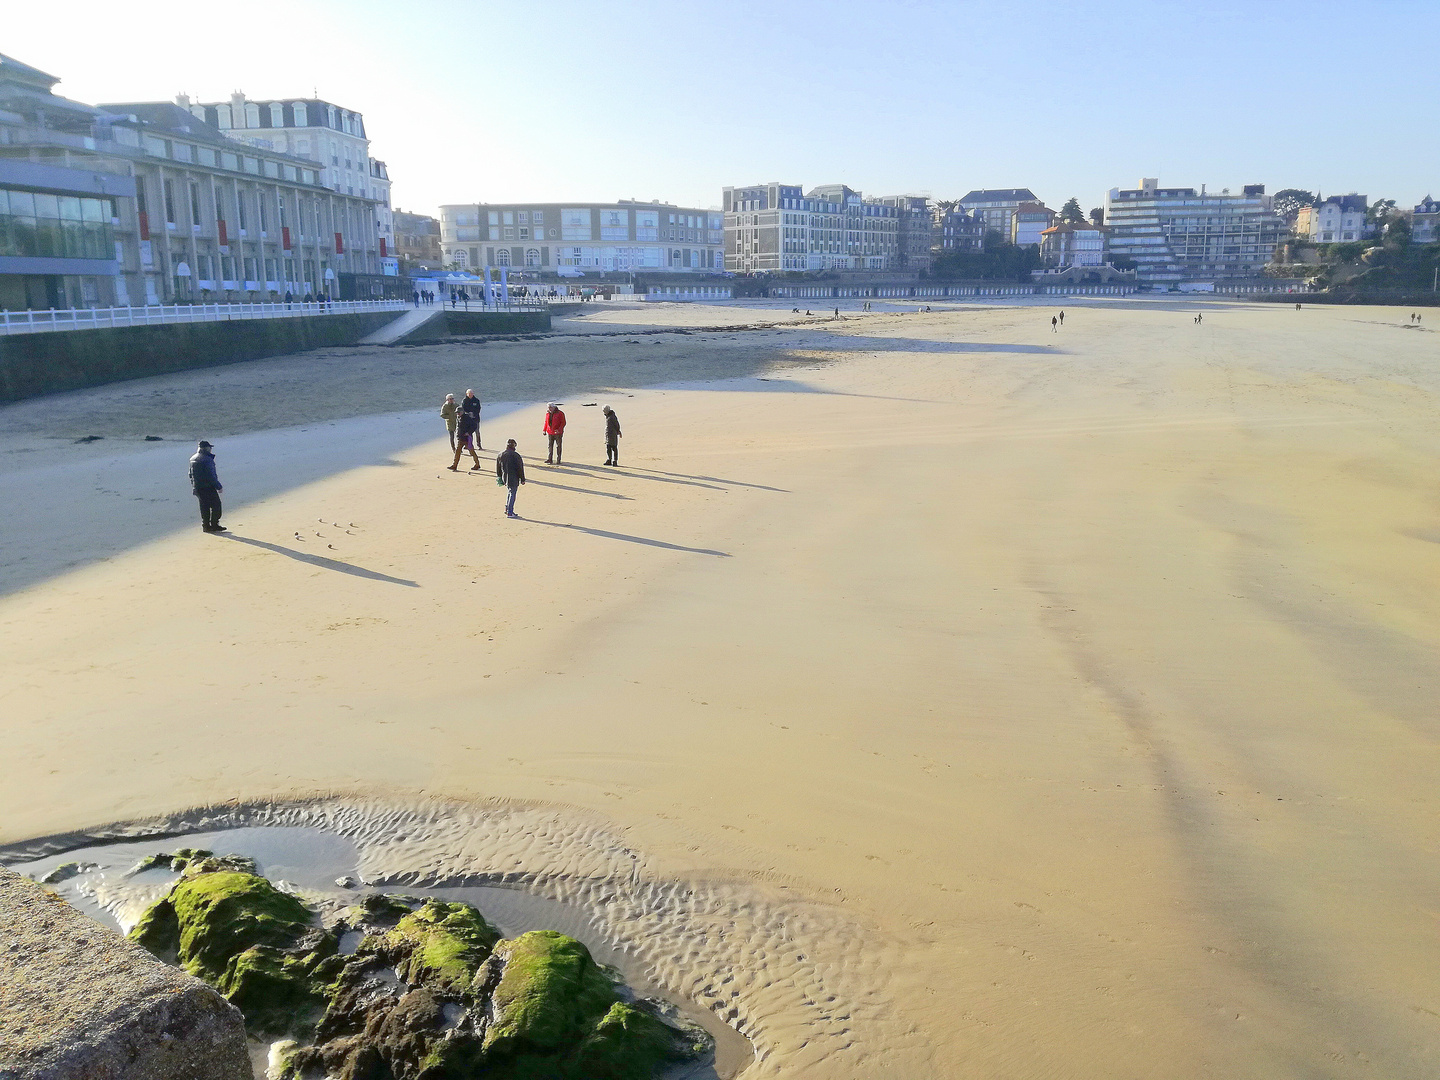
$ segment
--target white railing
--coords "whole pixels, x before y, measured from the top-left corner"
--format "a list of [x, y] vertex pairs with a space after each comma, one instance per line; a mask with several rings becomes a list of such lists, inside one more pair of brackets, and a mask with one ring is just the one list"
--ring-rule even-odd
[[412, 305], [407, 301], [396, 299], [322, 302], [284, 302], [176, 305], [156, 305], [137, 307], [0, 311], [0, 335], [40, 332], [163, 324], [313, 316], [378, 311], [403, 311]]

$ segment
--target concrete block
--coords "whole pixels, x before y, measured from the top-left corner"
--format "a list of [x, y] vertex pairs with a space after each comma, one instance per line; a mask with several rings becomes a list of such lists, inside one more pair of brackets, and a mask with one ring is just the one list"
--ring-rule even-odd
[[211, 987], [152, 957], [147, 951], [87, 917], [38, 884], [0, 866], [0, 1080], [252, 1080], [242, 1016]]

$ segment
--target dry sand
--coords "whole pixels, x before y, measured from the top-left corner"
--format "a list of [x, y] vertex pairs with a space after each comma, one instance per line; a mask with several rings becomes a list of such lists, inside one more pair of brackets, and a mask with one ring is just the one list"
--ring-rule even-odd
[[[1067, 326], [1050, 335], [1048, 306], [854, 316], [838, 324], [638, 336], [637, 328], [756, 325], [789, 311], [663, 306], [601, 309], [565, 329], [618, 335], [285, 359], [45, 400], [100, 415], [117, 399], [109, 443], [75, 448], [38, 420], [45, 401], [0, 410], [6, 547], [29, 542], [26, 520], [104, 462], [161, 453], [123, 444], [207, 393], [208, 379], [253, 427], [285, 427], [299, 397], [359, 456], [286, 481], [275, 449], [255, 480], [270, 493], [244, 502], [244, 461], [222, 455], [230, 540], [201, 536], [183, 491], [161, 509], [186, 528], [118, 552], [87, 532], [98, 505], [127, 521], [159, 512], [125, 494], [76, 498], [63, 576], [20, 567], [0, 602], [0, 844], [228, 799], [284, 799], [326, 791], [340, 799], [270, 812], [274, 821], [333, 822], [370, 843], [375, 867], [399, 881], [480, 870], [528, 875], [608, 911], [613, 936], [649, 960], [656, 978], [743, 1026], [760, 1053], [746, 1077], [1433, 1077], [1440, 1070], [1440, 347], [1391, 309], [1066, 302]], [[339, 420], [342, 411], [397, 413], [476, 384], [494, 400], [563, 396], [572, 422], [563, 469], [538, 465], [540, 410], [499, 420], [486, 439], [513, 434], [532, 463], [518, 508], [526, 521], [501, 517], [500, 491], [486, 475], [449, 474], [426, 412], [408, 444], [398, 427], [376, 449], [363, 433], [405, 418]], [[600, 468], [597, 408], [614, 402], [625, 429], [620, 470]], [[720, 383], [584, 394], [587, 388], [745, 375]], [[54, 471], [45, 485], [29, 463], [40, 446]], [[146, 467], [184, 471], [179, 447]]]

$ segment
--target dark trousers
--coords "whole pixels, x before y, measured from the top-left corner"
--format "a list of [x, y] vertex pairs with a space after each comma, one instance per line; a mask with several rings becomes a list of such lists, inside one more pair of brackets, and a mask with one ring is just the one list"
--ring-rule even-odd
[[195, 492], [199, 503], [203, 527], [210, 528], [218, 526], [222, 510], [219, 492], [213, 489], [200, 489]]
[[548, 437], [548, 444], [549, 448], [546, 463], [551, 463], [552, 457], [555, 463], [559, 463], [561, 459], [561, 453], [563, 433], [559, 434], [550, 434]]
[[618, 465], [618, 440], [607, 440], [606, 444], [607, 458], [606, 464], [611, 465]]

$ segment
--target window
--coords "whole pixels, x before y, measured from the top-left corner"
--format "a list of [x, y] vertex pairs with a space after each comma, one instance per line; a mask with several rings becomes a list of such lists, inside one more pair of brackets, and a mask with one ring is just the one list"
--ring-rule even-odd
[[223, 130], [228, 130], [233, 126], [230, 106], [224, 104], [217, 106], [217, 126]]
[[519, 227], [518, 231], [520, 240], [525, 240], [529, 239], [529, 233], [530, 231], [528, 227]]
[[497, 265], [506, 266], [510, 264], [510, 250], [504, 247], [497, 249], [496, 256]]
[[518, 224], [528, 224], [529, 220], [528, 212], [524, 211], [519, 211], [517, 214], [517, 220]]
[[272, 103], [269, 107], [270, 125], [276, 128], [284, 127], [283, 105], [276, 103]]
[[174, 205], [174, 201], [173, 180], [167, 178], [163, 182], [163, 190], [166, 218], [166, 222], [171, 225], [174, 225], [176, 221]]
[[[307, 106], [301, 102], [295, 102], [292, 108], [294, 123], [296, 127], [303, 127], [308, 126], [307, 111]], [[301, 150], [305, 148], [304, 143], [301, 143]]]
[[201, 221], [200, 198], [200, 191], [198, 183], [192, 180], [189, 184], [189, 190], [192, 221], [192, 225], [199, 227]]
[[528, 267], [538, 267], [540, 264], [540, 253], [537, 249], [531, 248], [526, 250], [525, 257], [525, 265]]
[[247, 202], [244, 191], [237, 189], [237, 209], [238, 213], [237, 218], [240, 230], [243, 235], [248, 227], [246, 202]]
[[503, 240], [515, 240], [515, 230], [513, 226], [506, 226], [503, 230]]
[[[544, 220], [544, 216], [542, 211], [537, 210], [532, 212], [532, 218], [533, 224], [538, 226], [543, 224]], [[537, 231], [537, 237], [539, 234]]]
[[493, 226], [499, 225], [499, 213], [496, 211], [488, 211], [488, 223]]
[[260, 121], [260, 114], [259, 105], [252, 103], [246, 103], [245, 110], [246, 126], [250, 128], [258, 128], [261, 126]]

